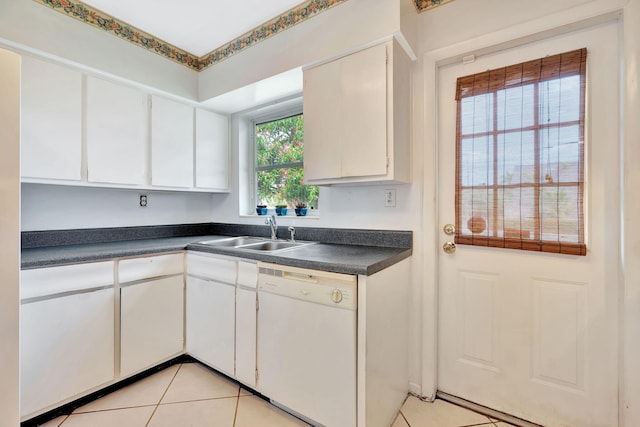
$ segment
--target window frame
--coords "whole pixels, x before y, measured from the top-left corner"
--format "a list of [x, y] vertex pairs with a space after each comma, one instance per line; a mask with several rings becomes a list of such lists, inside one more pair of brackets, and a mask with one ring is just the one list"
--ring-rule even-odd
[[[456, 186], [455, 203], [456, 231], [455, 240], [457, 244], [494, 247], [577, 255], [586, 255], [585, 175], [586, 159], [586, 69], [587, 50], [583, 48], [563, 53], [461, 77], [457, 80], [456, 99]], [[500, 137], [517, 131], [513, 129], [499, 129], [496, 121], [498, 117], [497, 98], [500, 91], [529, 85], [533, 85], [532, 95], [534, 100], [533, 113], [533, 125], [519, 128], [517, 132], [532, 131], [533, 135], [534, 178], [532, 183], [507, 184], [499, 182], [497, 173], [499, 166], [497, 155]], [[572, 124], [578, 126], [579, 156], [577, 163], [578, 180], [569, 182], [545, 182], [541, 180], [541, 132], [554, 128], [560, 129]], [[568, 187], [577, 188], [577, 242], [561, 241], [559, 234], [556, 240], [544, 240], [542, 230], [543, 214], [540, 208], [540, 197], [545, 188], [559, 188]], [[571, 76], [578, 76], [580, 80], [578, 120], [560, 121], [545, 125], [540, 116], [539, 89], [544, 83]], [[532, 239], [519, 236], [507, 236], [506, 229], [497, 227], [499, 215], [498, 193], [509, 188], [532, 188], [534, 193], [534, 227]], [[463, 168], [462, 144], [465, 139], [478, 137], [487, 136], [487, 147], [493, 151], [493, 164], [487, 169], [493, 176], [492, 182], [482, 185], [463, 185], [461, 175]], [[485, 234], [463, 233], [462, 212], [464, 204], [462, 190], [476, 191], [476, 189], [492, 193], [493, 207], [487, 210], [492, 212], [485, 221], [494, 221], [488, 229], [493, 230], [491, 235]], [[491, 115], [485, 117], [493, 122], [492, 129], [477, 133], [463, 134], [462, 127], [462, 100], [481, 95], [490, 96], [492, 104]], [[520, 70], [520, 83], [515, 83], [509, 78], [519, 74], [509, 74], [514, 70]], [[539, 65], [538, 77], [532, 78], [527, 72]], [[546, 64], [553, 64], [553, 60], [559, 63], [557, 70]], [[565, 70], [562, 60], [569, 59]]]
[[[249, 188], [248, 189], [251, 209], [255, 208], [257, 204], [258, 185], [257, 172], [258, 167], [257, 162], [256, 125], [300, 115], [304, 115], [302, 98], [298, 98], [292, 102], [287, 102], [281, 103], [259, 110], [259, 113], [250, 115], [248, 119], [250, 130], [248, 134], [249, 141], [248, 146], [248, 168]], [[298, 219], [305, 218], [319, 217], [319, 209], [315, 209], [308, 209], [308, 214], [303, 217], [296, 217], [295, 214], [293, 209], [289, 209], [286, 216], [295, 217]], [[287, 167], [297, 167], [298, 162], [269, 167], [262, 167], [266, 169], [277, 168], [287, 165]], [[248, 214], [252, 216], [258, 216], [254, 210]]]

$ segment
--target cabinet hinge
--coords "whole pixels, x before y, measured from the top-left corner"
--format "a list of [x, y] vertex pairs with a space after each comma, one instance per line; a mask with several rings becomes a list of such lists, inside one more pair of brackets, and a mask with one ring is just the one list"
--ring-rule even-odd
[[259, 373], [257, 368], [256, 367], [255, 374], [255, 383], [257, 386], [259, 378]]
[[388, 64], [389, 60], [388, 52], [385, 52], [385, 64]]
[[260, 311], [259, 310], [259, 302], [258, 295], [256, 292], [256, 312]]

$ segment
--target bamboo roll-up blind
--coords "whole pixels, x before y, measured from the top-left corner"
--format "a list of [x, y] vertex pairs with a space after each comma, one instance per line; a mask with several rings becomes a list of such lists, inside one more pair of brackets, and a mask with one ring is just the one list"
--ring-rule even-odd
[[457, 80], [456, 197], [456, 243], [579, 255], [586, 255], [584, 236], [584, 120], [585, 114], [586, 48], [462, 77]]

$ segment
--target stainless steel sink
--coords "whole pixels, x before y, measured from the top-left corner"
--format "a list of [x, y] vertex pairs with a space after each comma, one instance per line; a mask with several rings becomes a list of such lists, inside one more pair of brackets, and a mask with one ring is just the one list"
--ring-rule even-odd
[[315, 242], [294, 242], [282, 240], [269, 240], [265, 238], [245, 236], [227, 238], [203, 241], [197, 242], [200, 244], [216, 247], [223, 247], [231, 249], [267, 252], [271, 252], [294, 248], [311, 244]]
[[210, 246], [227, 247], [236, 247], [245, 245], [250, 244], [266, 242], [264, 238], [244, 236], [239, 237], [234, 237], [222, 239], [211, 240], [198, 242], [198, 243]]
[[275, 251], [303, 246], [310, 244], [311, 243], [305, 242], [276, 241], [265, 241], [263, 242], [243, 245], [238, 247], [238, 249], [242, 249], [260, 251]]

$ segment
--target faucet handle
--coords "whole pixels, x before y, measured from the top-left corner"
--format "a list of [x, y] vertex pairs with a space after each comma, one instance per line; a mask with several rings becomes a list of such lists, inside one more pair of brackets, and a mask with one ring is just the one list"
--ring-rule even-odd
[[289, 226], [288, 229], [288, 230], [290, 233], [291, 238], [291, 242], [295, 242], [295, 228], [293, 226]]

